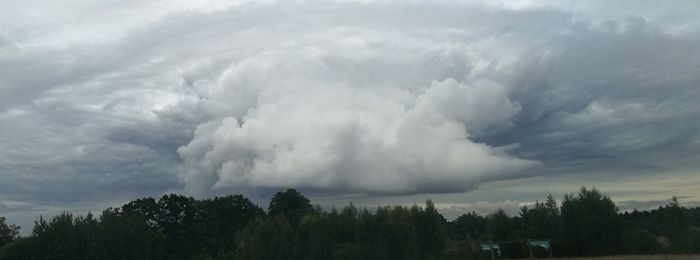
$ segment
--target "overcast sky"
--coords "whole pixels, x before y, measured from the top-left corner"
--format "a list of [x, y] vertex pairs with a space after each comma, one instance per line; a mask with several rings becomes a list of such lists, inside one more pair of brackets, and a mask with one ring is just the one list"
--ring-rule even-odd
[[0, 214], [30, 230], [32, 219], [66, 210], [78, 212], [97, 211], [141, 197], [174, 192], [200, 197], [240, 192], [265, 206], [271, 193], [287, 186], [303, 190], [317, 204], [328, 206], [420, 203], [431, 197], [448, 219], [468, 211], [489, 212], [501, 207], [512, 212], [551, 193], [558, 198], [583, 186], [595, 186], [614, 197], [621, 209], [657, 207], [676, 194], [687, 206], [700, 202], [700, 31], [700, 1], [344, 1], [115, 1], [0, 1]]

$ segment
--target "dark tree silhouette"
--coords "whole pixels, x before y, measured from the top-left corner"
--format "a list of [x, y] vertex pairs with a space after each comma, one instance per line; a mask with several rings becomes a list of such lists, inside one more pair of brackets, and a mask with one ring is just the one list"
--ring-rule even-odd
[[100, 218], [100, 224], [96, 238], [98, 259], [110, 260], [111, 259], [160, 259], [167, 255], [165, 246], [166, 238], [158, 229], [152, 228], [142, 216], [133, 214], [125, 214], [118, 209], [110, 209], [104, 210]]
[[677, 198], [672, 198], [668, 205], [649, 211], [633, 211], [620, 214], [611, 199], [597, 190], [582, 188], [578, 193], [565, 195], [560, 208], [550, 194], [544, 202], [537, 202], [531, 207], [523, 207], [519, 215], [511, 217], [501, 209], [485, 217], [472, 212], [447, 222], [438, 212], [432, 201], [428, 200], [424, 207], [382, 206], [373, 211], [351, 205], [339, 210], [333, 209], [312, 208], [309, 200], [295, 190], [279, 191], [271, 200], [268, 214], [245, 197], [236, 195], [199, 200], [181, 195], [169, 194], [158, 199], [148, 198], [137, 199], [118, 208], [108, 208], [97, 219], [91, 214], [80, 216], [63, 213], [46, 220], [42, 217], [35, 223], [31, 235], [17, 238], [17, 226], [5, 224], [5, 218], [0, 218], [3, 245], [0, 249], [0, 260], [67, 259], [192, 259], [196, 260], [257, 259], [473, 259], [483, 253], [478, 244], [491, 241], [499, 243], [504, 257], [523, 258], [529, 255], [524, 243], [529, 239], [546, 239], [551, 241], [555, 256], [680, 253], [700, 253], [700, 208], [684, 209]]
[[18, 236], [20, 227], [15, 225], [9, 224], [9, 226], [6, 222], [6, 218], [4, 217], [0, 217], [0, 248], [16, 239]]
[[281, 215], [294, 227], [298, 226], [304, 216], [312, 212], [313, 208], [309, 200], [296, 190], [292, 189], [289, 189], [283, 192], [277, 192], [271, 199], [268, 209], [268, 213], [270, 216]]
[[243, 230], [237, 240], [236, 259], [247, 260], [256, 260], [261, 259], [280, 260], [295, 259], [295, 250], [293, 246], [294, 236], [294, 231], [292, 227], [282, 215], [277, 215], [268, 220], [262, 219], [254, 220]]
[[441, 257], [447, 242], [447, 237], [444, 225], [444, 219], [438, 212], [431, 200], [427, 200], [424, 209], [415, 206], [411, 208], [416, 228], [417, 242], [419, 252], [419, 256], [421, 259], [430, 258], [437, 258]]
[[601, 193], [596, 189], [587, 189], [583, 186], [577, 195], [569, 194], [564, 197], [561, 209], [561, 241], [563, 248], [565, 254], [574, 255], [602, 255], [620, 252], [622, 237], [624, 230], [623, 220], [617, 213], [618, 209], [611, 199]]

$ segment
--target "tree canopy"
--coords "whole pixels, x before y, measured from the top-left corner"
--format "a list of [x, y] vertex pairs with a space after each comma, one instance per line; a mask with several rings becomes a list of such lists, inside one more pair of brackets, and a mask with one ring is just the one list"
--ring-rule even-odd
[[[266, 211], [240, 194], [198, 200], [184, 195], [169, 194], [158, 198], [139, 198], [120, 207], [106, 209], [97, 217], [91, 214], [79, 216], [66, 212], [47, 219], [42, 217], [37, 220], [29, 236], [18, 237], [18, 226], [7, 224], [5, 217], [0, 217], [0, 260], [23, 259], [298, 259], [453, 259], [485, 258], [487, 253], [480, 250], [479, 243], [497, 243], [506, 258], [528, 257], [527, 240], [550, 240], [554, 256], [581, 256], [623, 254], [700, 253], [700, 208], [683, 208], [677, 198], [672, 198], [668, 205], [649, 211], [620, 212], [612, 199], [597, 190], [583, 187], [578, 193], [565, 195], [560, 206], [550, 193], [545, 200], [521, 208], [519, 214], [512, 216], [502, 209], [484, 216], [471, 212], [450, 221], [444, 219], [431, 199], [422, 206], [382, 206], [373, 210], [358, 208], [351, 204], [339, 210], [313, 207], [309, 199], [291, 188], [274, 194]], [[532, 252], [538, 257], [549, 253], [538, 247]]]

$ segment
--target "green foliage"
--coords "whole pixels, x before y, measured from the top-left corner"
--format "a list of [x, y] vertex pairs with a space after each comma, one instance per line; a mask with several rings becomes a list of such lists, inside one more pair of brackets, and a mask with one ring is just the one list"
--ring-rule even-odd
[[419, 208], [415, 206], [411, 208], [414, 219], [417, 238], [418, 251], [421, 259], [430, 258], [439, 258], [442, 254], [447, 242], [447, 236], [443, 217], [439, 214], [432, 201], [428, 200], [424, 209]]
[[160, 206], [157, 201], [153, 198], [141, 198], [125, 204], [120, 208], [124, 215], [129, 215], [138, 216], [144, 220], [149, 226], [153, 227], [157, 227], [160, 222], [160, 217], [161, 211]]
[[14, 240], [10, 243], [6, 244], [0, 251], [0, 259], [7, 260], [26, 260], [43, 259], [38, 255], [44, 253], [39, 250], [40, 246], [35, 238], [19, 238]]
[[284, 217], [277, 215], [269, 220], [262, 219], [258, 219], [252, 222], [247, 226], [243, 230], [236, 241], [237, 246], [236, 255], [236, 259], [247, 260], [255, 260], [262, 259], [277, 260], [294, 259], [294, 230]]
[[[472, 212], [448, 222], [438, 212], [432, 201], [428, 200], [424, 207], [382, 206], [373, 211], [351, 205], [340, 210], [312, 208], [309, 200], [295, 190], [279, 191], [271, 200], [268, 214], [241, 194], [200, 200], [171, 193], [158, 199], [148, 198], [137, 199], [118, 208], [108, 208], [97, 219], [91, 214], [79, 217], [64, 212], [46, 221], [43, 217], [36, 221], [31, 236], [18, 239], [16, 226], [6, 224], [4, 218], [0, 217], [0, 230], [5, 245], [0, 249], [0, 260], [25, 259], [199, 259], [206, 260], [243, 259], [470, 259], [487, 256], [479, 249], [479, 243], [491, 241], [499, 243], [503, 257], [514, 258], [529, 257], [526, 240], [550, 239], [555, 256], [569, 256], [623, 254], [700, 253], [700, 208], [689, 209], [681, 207], [678, 199], [673, 198], [668, 205], [652, 211], [635, 211], [619, 214], [612, 200], [595, 189], [582, 188], [578, 194], [565, 195], [560, 208], [550, 194], [544, 202], [537, 202], [531, 207], [522, 207], [519, 215], [511, 217], [501, 209], [485, 217]], [[538, 257], [550, 254], [541, 248], [534, 248], [533, 253]]]
[[270, 216], [281, 215], [294, 227], [298, 226], [305, 215], [312, 212], [313, 208], [309, 200], [296, 190], [292, 189], [289, 189], [284, 192], [277, 192], [271, 199], [268, 209], [268, 213]]
[[166, 237], [166, 250], [176, 259], [190, 259], [202, 249], [205, 241], [202, 239], [205, 235], [199, 227], [197, 220], [197, 203], [193, 198], [174, 194], [169, 194], [161, 197], [158, 201], [158, 208], [156, 221], [159, 228]]
[[334, 251], [331, 259], [338, 260], [345, 260], [368, 259], [377, 259], [381, 254], [379, 248], [375, 246], [365, 243], [347, 243], [338, 245]]
[[20, 227], [12, 224], [8, 225], [6, 222], [6, 218], [4, 217], [0, 217], [0, 248], [16, 239], [18, 236]]
[[507, 215], [503, 209], [499, 209], [494, 213], [487, 217], [488, 221], [487, 237], [489, 241], [506, 241], [514, 239], [514, 221]]
[[476, 253], [472, 251], [471, 245], [466, 241], [457, 241], [459, 242], [452, 243], [446, 248], [444, 253], [442, 259], [447, 260], [454, 260], [473, 259]]
[[700, 221], [700, 208], [689, 209], [681, 207], [678, 198], [674, 197], [669, 200], [669, 204], [654, 210], [641, 212], [636, 210], [623, 214], [623, 216], [631, 229], [643, 229], [648, 230], [656, 237], [658, 241], [662, 241], [660, 249], [656, 249], [659, 252], [680, 254], [687, 253], [695, 253], [700, 252]]
[[625, 252], [632, 254], [638, 255], [651, 254], [659, 252], [662, 248], [662, 245], [658, 241], [657, 237], [647, 230], [639, 229], [634, 230], [626, 230], [623, 236], [623, 241]]
[[[223, 259], [232, 255], [235, 250], [235, 234], [255, 218], [264, 216], [264, 211], [241, 195], [221, 197], [199, 201], [189, 197], [171, 194], [163, 196], [159, 201], [149, 198], [135, 200], [119, 208], [105, 210], [97, 221], [92, 215], [74, 217], [68, 213], [61, 214], [48, 221], [41, 218], [36, 222], [31, 236], [8, 246], [8, 252], [2, 259]], [[34, 248], [29, 250], [24, 247]]]
[[500, 245], [502, 256], [510, 258], [524, 255], [524, 248], [521, 242], [512, 243], [519, 239], [517, 225], [519, 219], [515, 218], [510, 218], [503, 209], [498, 209], [495, 213], [491, 214], [487, 217], [488, 222], [486, 238], [487, 240], [496, 242], [501, 241], [507, 241], [509, 242]]
[[99, 230], [96, 238], [98, 259], [102, 259], [106, 260], [113, 259], [158, 259], [163, 258], [166, 254], [165, 244], [166, 242], [166, 237], [156, 229], [150, 227], [142, 216], [130, 214], [124, 214], [121, 210], [111, 208], [104, 211], [100, 218]]
[[560, 236], [562, 245], [562, 249], [566, 254], [575, 255], [601, 255], [614, 253], [618, 253], [621, 246], [622, 237], [624, 230], [623, 220], [617, 213], [618, 209], [609, 197], [602, 194], [596, 189], [587, 189], [583, 186], [576, 196], [570, 194], [566, 195], [562, 203], [561, 212], [561, 231]]
[[417, 259], [418, 255], [418, 251], [416, 237], [417, 236], [412, 215], [408, 209], [401, 207], [386, 207], [378, 209], [376, 215], [379, 219], [379, 228], [377, 234], [379, 248], [383, 249], [383, 259]]
[[446, 224], [448, 234], [451, 239], [459, 241], [466, 240], [483, 237], [485, 235], [487, 226], [487, 221], [484, 217], [479, 215], [474, 212], [469, 212], [471, 213], [464, 214], [460, 216], [456, 219]]
[[246, 198], [241, 195], [235, 195], [202, 200], [197, 205], [196, 227], [201, 235], [198, 239], [202, 240], [202, 245], [207, 254], [213, 256], [222, 256], [235, 250], [235, 235], [253, 220], [264, 216], [264, 211], [259, 207]]
[[558, 233], [560, 216], [559, 209], [555, 200], [550, 193], [544, 203], [537, 201], [533, 208], [523, 207], [521, 209], [520, 218], [520, 223], [523, 237], [533, 239], [546, 239], [555, 237]]
[[311, 214], [304, 217], [296, 233], [296, 242], [300, 259], [330, 259], [333, 252], [333, 243], [336, 239], [335, 234], [336, 228], [338, 232], [342, 228], [333, 224], [337, 223], [338, 214], [320, 214]]
[[686, 235], [686, 243], [687, 247], [685, 249], [685, 253], [691, 253], [700, 252], [700, 228], [698, 227], [693, 226], [688, 228]]
[[35, 256], [41, 259], [97, 259], [97, 250], [96, 237], [98, 233], [98, 222], [91, 214], [75, 217], [70, 213], [65, 212], [53, 217], [50, 221], [46, 221], [42, 218], [36, 222], [33, 231], [32, 236], [39, 249]]

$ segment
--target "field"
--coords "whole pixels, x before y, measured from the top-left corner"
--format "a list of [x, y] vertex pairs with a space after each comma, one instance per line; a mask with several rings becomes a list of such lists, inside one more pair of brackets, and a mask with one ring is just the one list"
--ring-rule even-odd
[[569, 259], [584, 260], [588, 259], [593, 260], [700, 260], [700, 255], [631, 255], [627, 256], [618, 256], [596, 257], [570, 258], [553, 258], [556, 259]]

